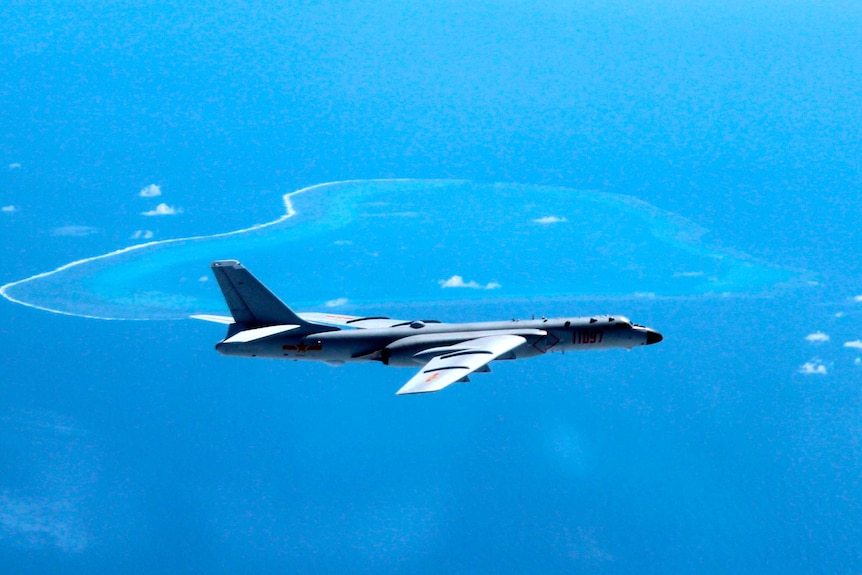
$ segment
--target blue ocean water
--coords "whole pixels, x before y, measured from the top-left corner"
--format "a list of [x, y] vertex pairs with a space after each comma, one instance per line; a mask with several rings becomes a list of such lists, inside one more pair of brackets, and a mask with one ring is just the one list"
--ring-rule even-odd
[[[333, 2], [203, 4], [35, 1], [6, 3], [0, 10], [4, 64], [0, 71], [0, 226], [4, 284], [143, 241], [213, 234], [274, 220], [283, 214], [282, 195], [310, 185], [339, 180], [391, 178], [449, 179], [551, 186], [631, 196], [702, 227], [714, 248], [806, 274], [812, 285], [731, 297], [463, 300], [441, 308], [434, 301], [399, 302], [381, 313], [448, 320], [621, 312], [664, 333], [663, 344], [626, 353], [571, 354], [503, 364], [470, 383], [417, 399], [393, 396], [410, 372], [378, 366], [333, 367], [223, 358], [212, 350], [223, 328], [190, 321], [110, 322], [52, 314], [3, 301], [0, 425], [0, 562], [3, 572], [566, 572], [858, 572], [862, 564], [860, 490], [860, 268], [859, 258], [862, 6], [848, 2], [823, 5], [797, 3], [483, 2], [473, 3]], [[483, 273], [505, 263], [490, 259], [464, 279], [499, 281]], [[161, 204], [174, 215], [144, 216]], [[313, 247], [324, 256], [336, 257], [330, 245]], [[140, 197], [154, 183], [162, 195]], [[207, 272], [188, 270], [192, 282]]]

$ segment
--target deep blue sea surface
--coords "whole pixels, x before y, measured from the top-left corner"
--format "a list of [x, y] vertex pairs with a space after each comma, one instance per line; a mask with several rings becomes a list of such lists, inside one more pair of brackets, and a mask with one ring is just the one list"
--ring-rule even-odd
[[[858, 573], [862, 568], [862, 230], [862, 4], [855, 2], [447, 2], [238, 2], [228, 3], [9, 1], [0, 8], [0, 285], [141, 243], [225, 233], [276, 220], [285, 214], [284, 195], [315, 184], [348, 180], [432, 180], [467, 186], [429, 216], [423, 192], [371, 193], [364, 203], [309, 203], [313, 217], [287, 219], [287, 236], [263, 230], [208, 247], [218, 253], [172, 251], [180, 242], [154, 245], [152, 258], [129, 257], [53, 279], [39, 295], [74, 311], [110, 305], [133, 314], [141, 302], [183, 317], [201, 301], [218, 303], [206, 258], [239, 258], [297, 307], [445, 320], [622, 313], [665, 334], [662, 344], [626, 352], [570, 354], [494, 364], [493, 371], [433, 395], [394, 397], [412, 371], [371, 365], [341, 367], [220, 357], [213, 349], [224, 326], [184, 319], [108, 321], [51, 313], [0, 299], [0, 573], [180, 572], [444, 573]], [[685, 236], [690, 252], [633, 226], [615, 226], [583, 207], [587, 193], [630, 200], [666, 221], [705, 233]], [[704, 286], [736, 263], [747, 262], [767, 275], [735, 275], [717, 291]], [[538, 207], [512, 201], [498, 184], [550, 193]], [[142, 278], [162, 278], [171, 269], [167, 299], [133, 287]], [[438, 283], [455, 275], [486, 289], [444, 288]], [[505, 214], [512, 220], [473, 221], [468, 214]], [[378, 246], [367, 253], [350, 241], [373, 237]], [[570, 204], [555, 191], [574, 190]]]

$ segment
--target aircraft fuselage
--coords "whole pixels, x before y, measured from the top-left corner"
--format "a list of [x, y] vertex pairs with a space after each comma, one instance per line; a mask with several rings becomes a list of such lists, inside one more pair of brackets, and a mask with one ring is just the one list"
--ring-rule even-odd
[[329, 331], [298, 335], [292, 329], [250, 341], [231, 342], [229, 337], [217, 345], [217, 350], [224, 355], [324, 361], [335, 363], [358, 361], [380, 361], [388, 365], [414, 367], [427, 361], [428, 355], [425, 350], [457, 344], [463, 341], [502, 333], [519, 335], [527, 339], [528, 345], [521, 346], [498, 359], [518, 359], [556, 352], [621, 348], [631, 348], [661, 341], [661, 336], [653, 330], [634, 324], [622, 316], [598, 316], [593, 317], [517, 320], [469, 323], [435, 323], [418, 321], [399, 327]]

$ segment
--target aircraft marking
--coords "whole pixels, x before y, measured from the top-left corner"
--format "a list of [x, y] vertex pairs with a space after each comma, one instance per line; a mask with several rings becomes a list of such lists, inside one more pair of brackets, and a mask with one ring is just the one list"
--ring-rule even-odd
[[298, 345], [283, 345], [282, 347], [283, 351], [295, 351], [299, 353], [305, 353], [309, 351], [314, 352], [321, 351], [323, 347], [322, 344], [315, 344], [309, 345], [301, 341]]
[[575, 331], [573, 334], [573, 343], [576, 344], [587, 344], [585, 345], [600, 343], [603, 341], [603, 330], [589, 330], [587, 331]]

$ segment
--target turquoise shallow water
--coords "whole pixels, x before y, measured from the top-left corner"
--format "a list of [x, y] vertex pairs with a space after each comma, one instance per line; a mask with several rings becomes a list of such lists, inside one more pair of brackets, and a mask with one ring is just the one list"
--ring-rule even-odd
[[207, 268], [212, 260], [238, 258], [288, 303], [300, 307], [371, 307], [385, 303], [458, 301], [476, 299], [679, 296], [758, 293], [800, 279], [795, 273], [716, 246], [704, 229], [685, 219], [628, 196], [555, 187], [440, 180], [375, 180], [329, 183], [285, 195], [286, 216], [273, 222], [211, 236], [155, 242], [76, 262], [59, 270], [6, 286], [4, 294], [22, 303], [68, 314], [117, 319], [171, 319], [198, 313], [225, 313], [225, 306]]

